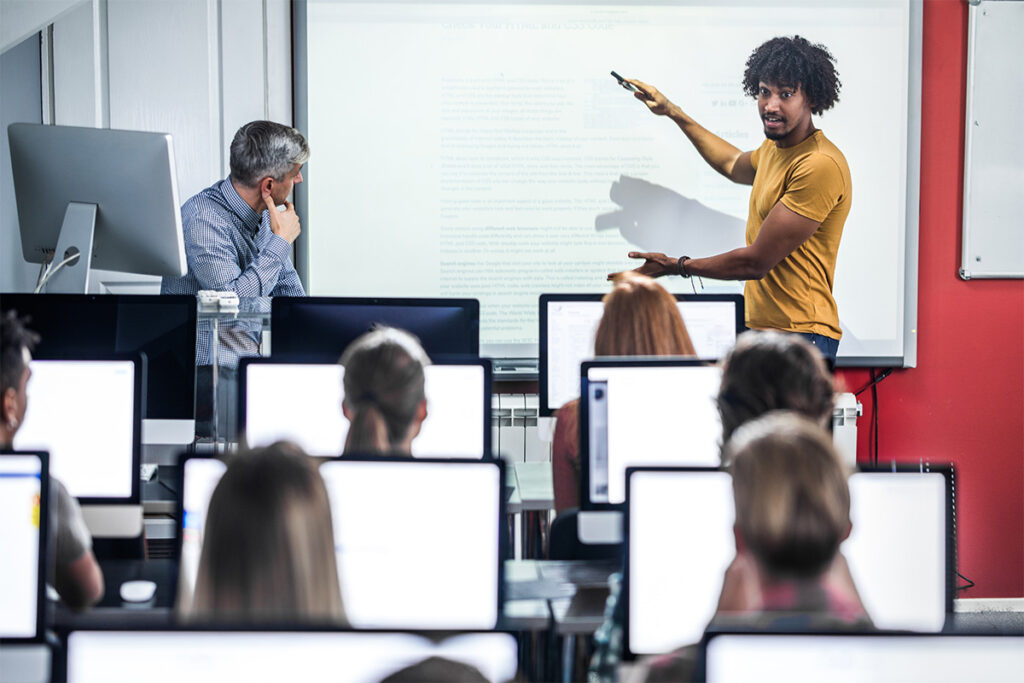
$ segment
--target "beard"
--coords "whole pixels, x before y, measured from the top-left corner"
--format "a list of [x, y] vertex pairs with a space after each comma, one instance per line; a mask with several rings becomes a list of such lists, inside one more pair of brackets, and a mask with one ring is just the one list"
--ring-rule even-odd
[[768, 128], [767, 126], [764, 126], [764, 133], [767, 139], [775, 141], [783, 138], [790, 132], [782, 128], [773, 130]]

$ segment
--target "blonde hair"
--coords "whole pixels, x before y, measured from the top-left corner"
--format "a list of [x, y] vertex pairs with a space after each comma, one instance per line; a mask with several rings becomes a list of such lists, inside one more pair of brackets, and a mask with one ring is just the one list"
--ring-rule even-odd
[[425, 401], [424, 367], [431, 361], [414, 335], [396, 328], [380, 327], [357, 338], [345, 350], [339, 362], [345, 367], [343, 404], [350, 411], [350, 425], [344, 449], [344, 453], [389, 453], [406, 436], [421, 402]]
[[623, 356], [644, 355], [655, 356], [678, 355], [696, 356], [695, 351], [679, 311], [675, 297], [651, 278], [631, 271], [626, 271], [616, 275], [613, 281], [613, 289], [603, 298], [604, 311], [595, 336], [595, 356]]
[[278, 442], [271, 446], [236, 455], [216, 487], [209, 504], [194, 596], [187, 615], [190, 619], [243, 623], [345, 623], [335, 557], [335, 548], [328, 494], [314, 462], [295, 445]]
[[848, 475], [827, 433], [818, 425], [795, 413], [776, 411], [744, 424], [725, 447], [730, 457], [737, 526], [742, 538], [761, 567], [774, 577], [816, 577], [828, 568], [850, 528]]

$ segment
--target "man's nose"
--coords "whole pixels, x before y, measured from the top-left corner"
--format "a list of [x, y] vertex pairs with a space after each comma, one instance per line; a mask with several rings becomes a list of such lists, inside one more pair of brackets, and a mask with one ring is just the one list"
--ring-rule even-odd
[[303, 177], [300, 171], [296, 176], [294, 183], [298, 184], [303, 182]]

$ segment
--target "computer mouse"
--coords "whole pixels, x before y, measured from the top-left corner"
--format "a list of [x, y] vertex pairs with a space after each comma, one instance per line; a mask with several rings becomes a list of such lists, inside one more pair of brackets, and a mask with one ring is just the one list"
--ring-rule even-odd
[[120, 589], [120, 595], [123, 601], [128, 602], [146, 602], [152, 599], [155, 594], [157, 586], [155, 582], [147, 580], [130, 580], [121, 584]]

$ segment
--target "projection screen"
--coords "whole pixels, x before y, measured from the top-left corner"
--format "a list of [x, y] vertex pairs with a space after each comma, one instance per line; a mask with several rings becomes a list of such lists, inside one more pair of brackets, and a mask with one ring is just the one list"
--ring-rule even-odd
[[[840, 248], [834, 288], [844, 332], [839, 358], [842, 365], [913, 365], [916, 361], [916, 289], [920, 82], [920, 8], [907, 0], [767, 1], [503, 3], [363, 2], [309, 0], [295, 5], [295, 122], [309, 137], [312, 156], [296, 196], [304, 227], [296, 262], [311, 294], [326, 296], [447, 296], [480, 298], [482, 354], [500, 358], [536, 356], [538, 294], [607, 291], [606, 274], [635, 266], [626, 256], [631, 249], [703, 257], [743, 245], [750, 187], [730, 183], [709, 167], [670, 120], [655, 116], [612, 78], [610, 70], [654, 84], [700, 123], [743, 150], [755, 149], [764, 139], [754, 100], [743, 95], [741, 85], [746, 58], [757, 45], [775, 36], [799, 34], [826, 45], [835, 56], [842, 84], [839, 103], [814, 121], [844, 153], [851, 169], [854, 199]], [[740, 292], [742, 283], [668, 277], [661, 281], [674, 292]]]

